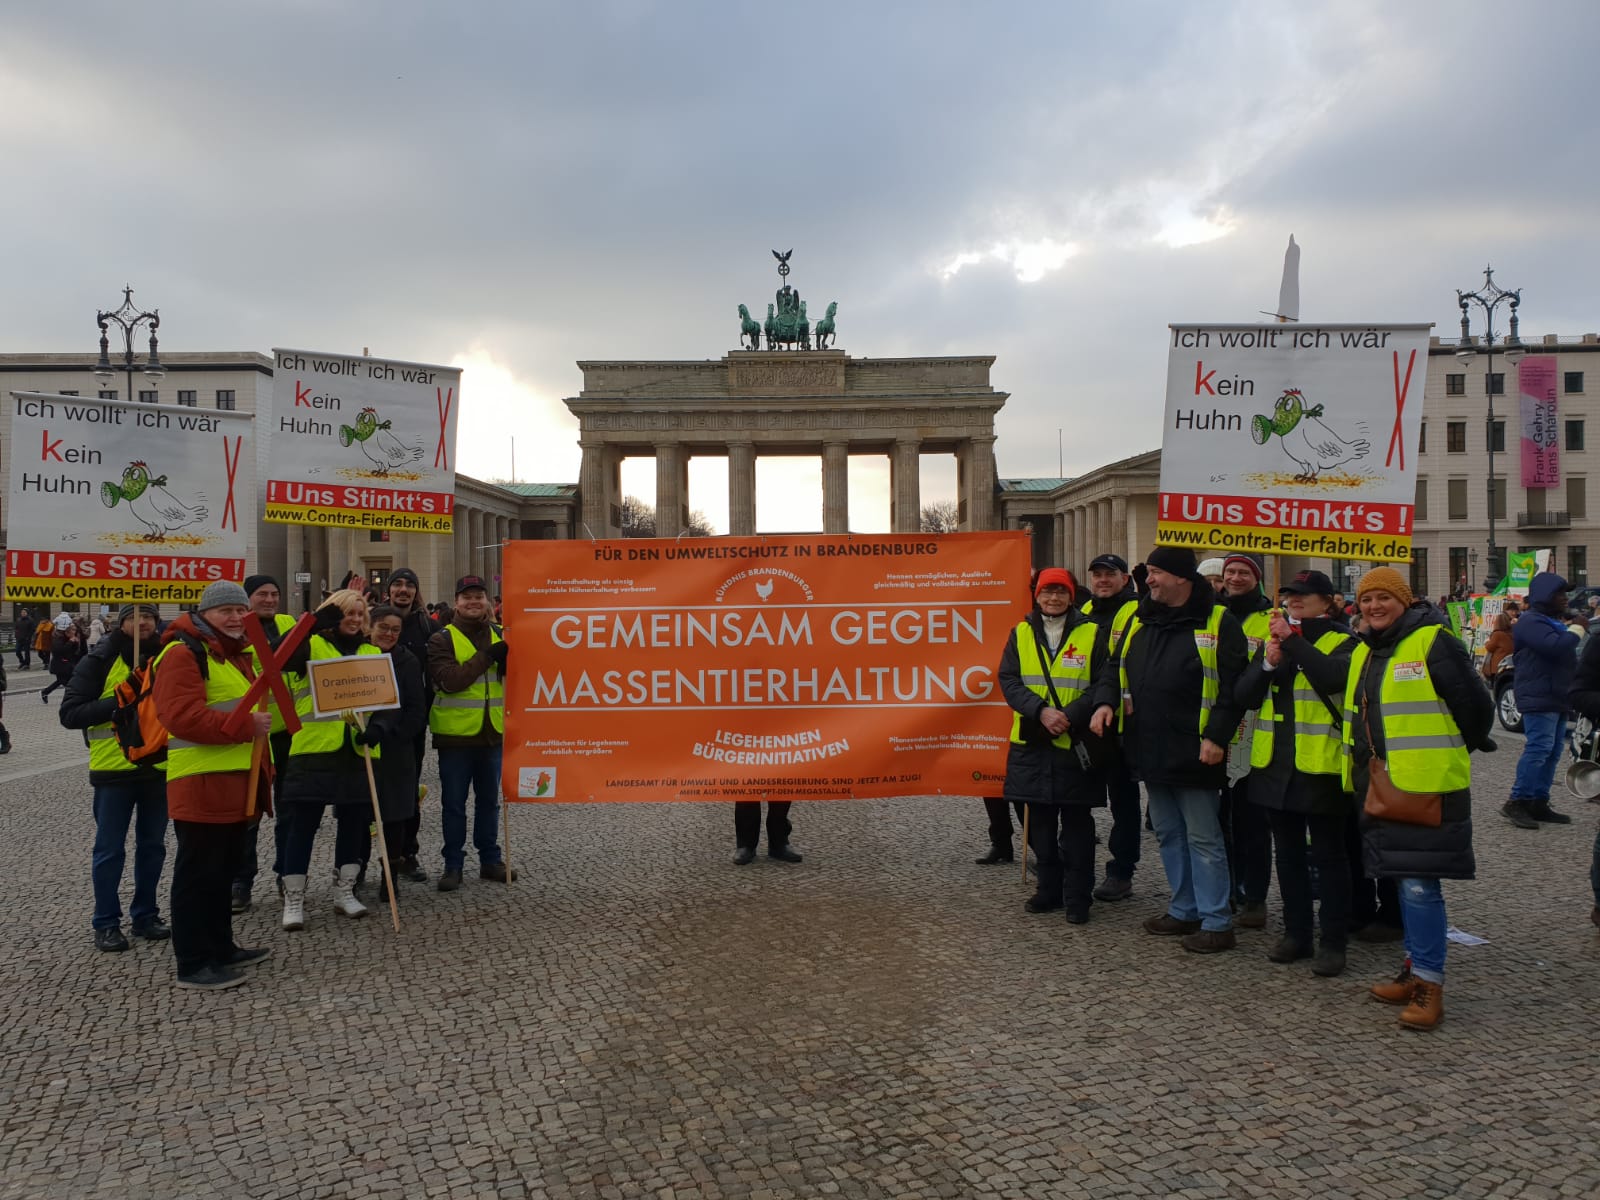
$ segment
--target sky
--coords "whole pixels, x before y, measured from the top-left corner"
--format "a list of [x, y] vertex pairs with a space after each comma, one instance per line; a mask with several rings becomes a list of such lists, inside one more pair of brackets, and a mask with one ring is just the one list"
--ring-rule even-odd
[[[1590, 274], [1600, 255], [1600, 157], [1592, 131], [1600, 9], [1592, 0], [1302, 3], [808, 3], [803, 5], [511, 0], [305, 0], [42, 4], [0, 0], [0, 163], [5, 276], [0, 344], [8, 352], [94, 350], [94, 310], [116, 307], [124, 282], [161, 313], [164, 350], [307, 348], [463, 366], [459, 462], [469, 475], [510, 478], [527, 481], [576, 482], [578, 427], [561, 402], [581, 388], [580, 359], [713, 359], [738, 346], [738, 303], [759, 311], [778, 283], [770, 250], [794, 248], [791, 279], [814, 312], [837, 299], [838, 348], [859, 356], [994, 354], [993, 386], [1011, 395], [996, 424], [1002, 477], [1075, 475], [1160, 445], [1168, 322], [1249, 322], [1274, 309], [1287, 237], [1300, 243], [1303, 321], [1436, 323], [1443, 337], [1458, 333], [1456, 290], [1477, 288], [1489, 262], [1500, 285], [1523, 288], [1522, 335], [1600, 331]], [[757, 473], [760, 530], [821, 529], [820, 464], [763, 459]], [[852, 458], [852, 528], [888, 529], [887, 460]], [[695, 460], [689, 504], [726, 530], [726, 464]], [[954, 460], [926, 459], [923, 500], [954, 496]], [[653, 466], [629, 460], [623, 489], [653, 503]]]

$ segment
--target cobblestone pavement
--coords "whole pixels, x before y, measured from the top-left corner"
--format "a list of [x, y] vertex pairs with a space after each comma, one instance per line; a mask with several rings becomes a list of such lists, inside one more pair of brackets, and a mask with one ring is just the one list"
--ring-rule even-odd
[[1575, 825], [1523, 834], [1492, 814], [1514, 766], [1511, 752], [1479, 761], [1479, 881], [1445, 885], [1453, 922], [1491, 942], [1451, 951], [1447, 1022], [1433, 1034], [1404, 1033], [1364, 989], [1399, 965], [1397, 948], [1356, 946], [1348, 975], [1328, 981], [1263, 958], [1276, 930], [1242, 933], [1239, 951], [1199, 958], [1137, 928], [1165, 900], [1151, 840], [1130, 902], [1097, 908], [1087, 927], [1023, 913], [1018, 870], [971, 865], [984, 840], [981, 805], [961, 798], [795, 806], [802, 865], [731, 866], [731, 812], [718, 805], [517, 808], [511, 845], [524, 877], [509, 889], [476, 880], [452, 895], [403, 884], [404, 931], [334, 917], [326, 885], [330, 824], [319, 844], [308, 930], [285, 936], [267, 906], [238, 920], [239, 940], [274, 948], [247, 986], [216, 995], [177, 991], [164, 945], [105, 956], [90, 946], [89, 793], [77, 742], [55, 724], [55, 707], [13, 695], [7, 718], [19, 748], [0, 764], [5, 982], [0, 998], [0, 1197], [1027, 1197], [1592, 1197], [1600, 1194], [1600, 1104], [1595, 1085], [1600, 939], [1588, 921], [1587, 864], [1598, 810], [1569, 802]]

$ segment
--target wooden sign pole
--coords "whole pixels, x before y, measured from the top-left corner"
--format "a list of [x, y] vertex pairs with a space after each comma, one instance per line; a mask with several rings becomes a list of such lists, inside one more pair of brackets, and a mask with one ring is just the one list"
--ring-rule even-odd
[[[361, 751], [368, 781], [383, 876], [394, 929], [398, 932], [400, 927], [396, 895], [387, 848], [380, 805], [369, 746], [362, 746]], [[358, 712], [355, 716], [358, 728], [365, 732], [367, 725], [366, 714]]]

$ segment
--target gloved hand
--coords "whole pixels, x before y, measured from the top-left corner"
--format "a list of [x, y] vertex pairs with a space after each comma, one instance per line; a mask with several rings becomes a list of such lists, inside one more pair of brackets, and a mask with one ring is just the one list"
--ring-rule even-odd
[[489, 651], [490, 658], [497, 666], [504, 667], [507, 661], [508, 649], [508, 643], [503, 640], [492, 645]]
[[343, 611], [335, 604], [325, 603], [316, 610], [314, 624], [312, 628], [312, 633], [324, 633], [338, 628], [344, 617]]
[[365, 746], [373, 748], [379, 748], [385, 739], [382, 725], [371, 724], [364, 730], [358, 727], [352, 731], [352, 743], [358, 747]]

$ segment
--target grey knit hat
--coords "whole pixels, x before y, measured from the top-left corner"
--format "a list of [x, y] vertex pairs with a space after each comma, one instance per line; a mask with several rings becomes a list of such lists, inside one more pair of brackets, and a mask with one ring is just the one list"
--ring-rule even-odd
[[203, 593], [197, 605], [197, 611], [202, 612], [226, 605], [236, 605], [248, 608], [248, 596], [240, 584], [230, 581], [216, 581], [209, 584]]

